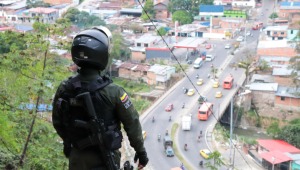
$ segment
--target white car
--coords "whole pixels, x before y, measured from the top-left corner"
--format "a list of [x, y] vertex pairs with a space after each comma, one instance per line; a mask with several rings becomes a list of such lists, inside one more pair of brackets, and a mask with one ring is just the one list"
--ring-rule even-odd
[[236, 40], [236, 41], [241, 42], [245, 39], [241, 36], [239, 36]]
[[230, 44], [226, 44], [225, 47], [225, 49], [230, 49], [231, 47], [231, 45]]
[[210, 61], [214, 60], [215, 56], [211, 54], [207, 54], [206, 57], [205, 61]]

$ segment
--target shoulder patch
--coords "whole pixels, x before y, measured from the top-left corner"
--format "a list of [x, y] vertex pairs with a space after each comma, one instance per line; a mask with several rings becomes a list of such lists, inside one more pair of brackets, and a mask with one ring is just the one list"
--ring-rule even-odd
[[132, 104], [126, 92], [124, 92], [122, 96], [121, 95], [120, 99], [126, 109], [128, 109]]

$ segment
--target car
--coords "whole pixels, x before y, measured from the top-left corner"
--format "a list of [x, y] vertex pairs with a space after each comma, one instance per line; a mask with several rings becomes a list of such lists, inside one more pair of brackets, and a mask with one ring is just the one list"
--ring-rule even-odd
[[250, 36], [251, 34], [251, 32], [249, 30], [246, 34], [246, 36]]
[[215, 95], [216, 98], [221, 98], [222, 96], [222, 92], [221, 91], [217, 91]]
[[218, 81], [214, 81], [213, 84], [213, 88], [218, 88], [219, 86], [219, 82]]
[[203, 83], [203, 79], [198, 79], [197, 81], [197, 85], [202, 85]]
[[225, 47], [225, 49], [230, 49], [231, 47], [231, 45], [230, 44], [226, 44]]
[[244, 40], [245, 39], [241, 36], [240, 36], [235, 40], [239, 42], [240, 42]]
[[169, 112], [173, 110], [174, 107], [173, 104], [168, 104], [166, 108], [165, 107], [165, 111]]
[[206, 44], [205, 47], [207, 49], [209, 49], [213, 46], [210, 44]]
[[187, 95], [190, 96], [194, 95], [195, 91], [194, 89], [189, 89]]
[[146, 131], [142, 131], [143, 139], [145, 140], [147, 136], [147, 135]]
[[208, 159], [211, 153], [210, 150], [206, 149], [202, 149], [201, 151], [200, 149], [200, 154], [203, 158]]
[[204, 96], [200, 95], [198, 99], [198, 103], [200, 104], [204, 104], [202, 103], [207, 102], [207, 98]]
[[207, 54], [206, 57], [205, 61], [213, 61], [215, 57], [215, 55], [209, 54]]

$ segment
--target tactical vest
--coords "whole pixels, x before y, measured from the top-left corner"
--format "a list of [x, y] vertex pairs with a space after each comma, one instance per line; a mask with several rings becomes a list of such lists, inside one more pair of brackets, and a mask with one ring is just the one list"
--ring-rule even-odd
[[108, 113], [102, 113], [101, 108], [105, 107], [103, 103], [103, 99], [99, 91], [108, 85], [113, 82], [109, 78], [105, 77], [98, 77], [97, 79], [90, 81], [82, 81], [80, 78], [80, 74], [76, 76], [71, 78], [65, 83], [64, 87], [65, 91], [61, 93], [61, 98], [58, 99], [57, 106], [60, 112], [62, 119], [67, 131], [67, 139], [70, 145], [78, 149], [84, 149], [98, 145], [96, 138], [94, 137], [98, 134], [93, 134], [89, 129], [81, 127], [76, 126], [75, 120], [89, 122], [90, 119], [88, 115], [87, 110], [82, 102], [75, 99], [78, 94], [86, 92], [90, 92], [95, 111], [96, 111], [98, 119], [103, 120], [106, 128], [105, 142], [110, 150], [115, 150], [121, 147], [122, 136], [120, 124], [119, 120], [116, 118], [114, 114]]

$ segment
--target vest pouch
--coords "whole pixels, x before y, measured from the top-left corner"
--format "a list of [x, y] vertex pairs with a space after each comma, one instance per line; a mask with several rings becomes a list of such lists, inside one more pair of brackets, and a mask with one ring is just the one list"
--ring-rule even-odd
[[109, 130], [105, 132], [105, 136], [104, 141], [107, 149], [112, 150], [116, 150], [121, 148], [121, 143], [123, 138], [122, 133], [120, 130], [116, 129], [112, 129], [108, 128]]

